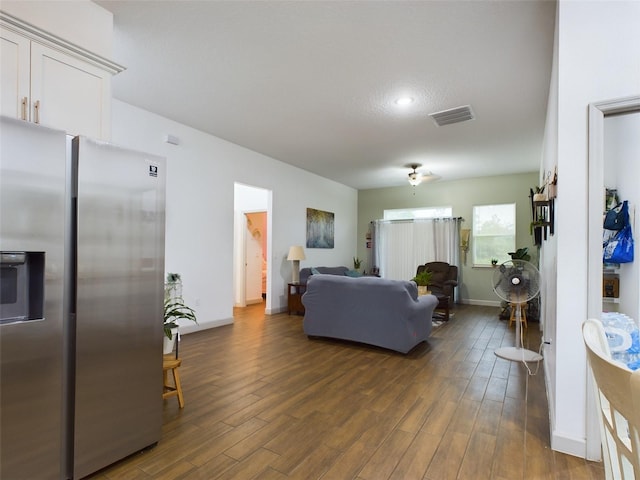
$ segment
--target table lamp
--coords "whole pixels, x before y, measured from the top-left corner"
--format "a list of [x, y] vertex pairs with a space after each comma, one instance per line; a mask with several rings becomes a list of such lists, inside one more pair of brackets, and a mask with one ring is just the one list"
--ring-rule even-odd
[[288, 255], [287, 260], [293, 261], [292, 283], [299, 283], [300, 279], [299, 271], [300, 261], [305, 259], [304, 251], [302, 246], [291, 246]]

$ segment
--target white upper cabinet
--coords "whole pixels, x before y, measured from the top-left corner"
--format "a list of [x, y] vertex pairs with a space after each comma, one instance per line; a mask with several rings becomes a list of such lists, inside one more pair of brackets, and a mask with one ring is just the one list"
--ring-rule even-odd
[[106, 139], [110, 138], [110, 74], [98, 68], [35, 42], [31, 46], [31, 120], [49, 126], [62, 129], [72, 134], [80, 134], [95, 138]]
[[0, 114], [15, 118], [28, 119], [28, 109], [26, 103], [29, 96], [30, 76], [30, 41], [24, 37], [3, 29], [0, 34]]
[[8, 25], [3, 21], [10, 17], [2, 15], [0, 27], [0, 73], [1, 77], [0, 114], [58, 129], [65, 130], [68, 134], [83, 135], [98, 139], [110, 140], [111, 75], [124, 69], [117, 64], [44, 32], [40, 35], [35, 27], [22, 31], [15, 25]]

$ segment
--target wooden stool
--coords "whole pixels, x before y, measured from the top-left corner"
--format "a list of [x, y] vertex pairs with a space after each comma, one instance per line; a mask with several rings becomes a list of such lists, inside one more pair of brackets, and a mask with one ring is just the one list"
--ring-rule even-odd
[[[184, 407], [184, 402], [178, 370], [181, 364], [181, 359], [173, 357], [173, 354], [163, 355], [163, 399], [165, 399], [177, 395], [180, 409]], [[172, 373], [173, 377], [173, 386], [168, 384], [168, 375], [169, 369]]]
[[511, 310], [509, 323], [509, 327], [511, 327], [511, 323], [515, 321], [516, 311], [517, 308], [520, 307], [521, 315], [521, 320], [524, 327], [527, 328], [526, 309], [527, 303], [519, 303], [521, 304], [512, 303], [511, 306]]

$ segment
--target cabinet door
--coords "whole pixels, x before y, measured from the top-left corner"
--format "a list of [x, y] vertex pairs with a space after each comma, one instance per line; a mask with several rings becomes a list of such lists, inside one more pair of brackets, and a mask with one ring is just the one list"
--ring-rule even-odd
[[55, 128], [65, 130], [68, 134], [83, 135], [100, 139], [108, 139], [110, 134], [110, 75], [103, 70], [76, 58], [33, 41], [31, 47], [31, 121]]
[[29, 120], [29, 110], [28, 106], [30, 65], [30, 41], [23, 37], [9, 30], [0, 29], [0, 114], [14, 118]]

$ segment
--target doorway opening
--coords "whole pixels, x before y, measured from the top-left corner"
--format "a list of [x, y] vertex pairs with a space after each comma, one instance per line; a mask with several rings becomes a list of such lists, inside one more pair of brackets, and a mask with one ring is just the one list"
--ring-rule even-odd
[[243, 184], [235, 183], [234, 188], [234, 307], [242, 308], [248, 305], [262, 304], [264, 309], [269, 309], [271, 302], [270, 288], [271, 228], [271, 214], [272, 194], [270, 190]]

